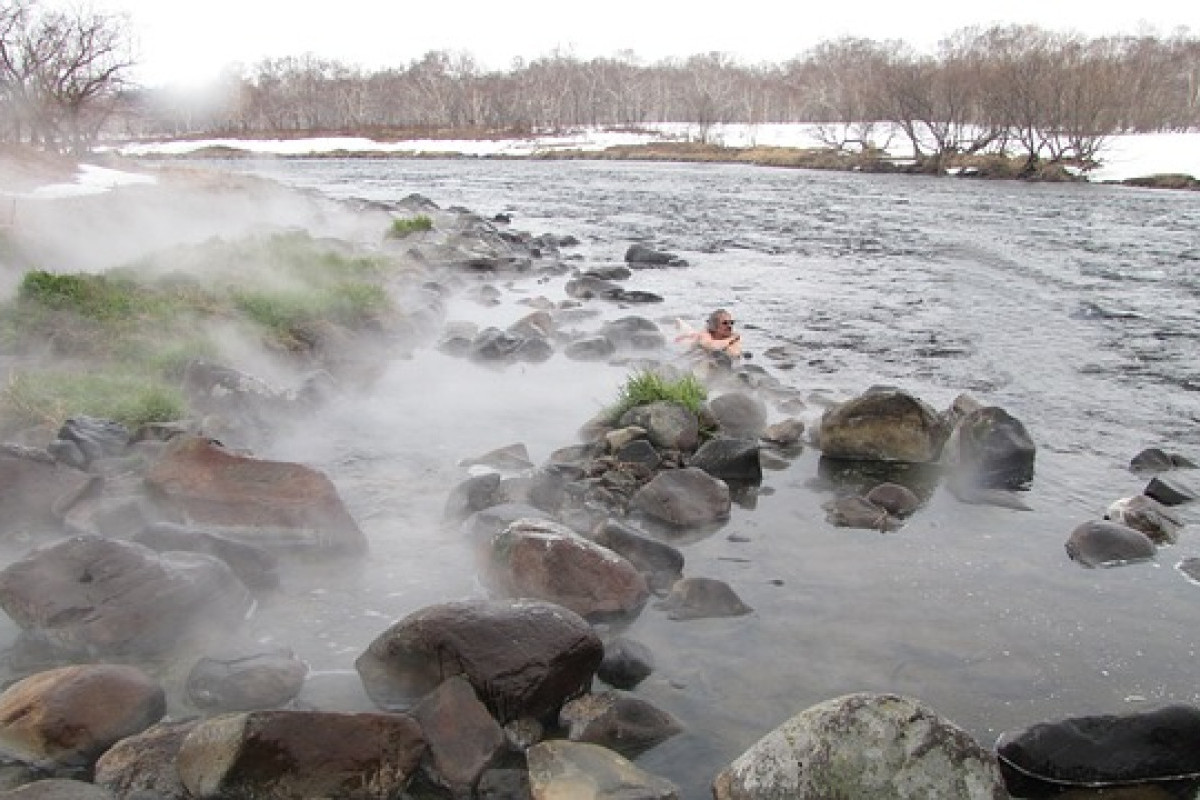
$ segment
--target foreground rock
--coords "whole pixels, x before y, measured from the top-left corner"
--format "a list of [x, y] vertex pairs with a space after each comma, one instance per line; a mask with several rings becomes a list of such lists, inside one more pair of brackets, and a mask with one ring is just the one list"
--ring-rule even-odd
[[1036, 453], [1036, 446], [1024, 425], [1002, 408], [991, 406], [975, 406], [974, 401], [960, 397], [956, 402], [958, 409], [964, 412], [955, 425], [945, 445], [943, 459], [960, 489], [979, 490], [1019, 490], [1028, 488], [1033, 478]]
[[592, 800], [677, 800], [680, 796], [676, 787], [668, 781], [646, 772], [616, 753], [594, 744], [556, 740], [541, 743], [531, 748], [527, 753], [531, 791], [534, 800], [555, 800], [559, 798], [588, 798]]
[[271, 550], [316, 552], [340, 555], [357, 555], [367, 551], [367, 539], [344, 505], [335, 487], [325, 475], [300, 464], [262, 460], [236, 454], [203, 437], [186, 436], [175, 439], [146, 476], [147, 486], [167, 516], [177, 523], [203, 528]]
[[1117, 787], [1150, 784], [1170, 785], [1172, 797], [1192, 797], [1200, 782], [1197, 777], [1200, 773], [1200, 710], [1187, 705], [1172, 705], [1151, 711], [1124, 715], [1097, 715], [1037, 724], [1026, 729], [1003, 734], [995, 747], [1011, 793], [1018, 797], [1047, 797], [1057, 795], [1069, 787], [1104, 788], [1115, 793]]
[[220, 716], [201, 722], [183, 739], [176, 761], [179, 777], [189, 796], [201, 800], [269, 800], [289, 798], [327, 798], [331, 800], [390, 797], [400, 792], [418, 769], [426, 744], [417, 722], [402, 714], [343, 714], [279, 710]]
[[122, 738], [139, 732], [158, 721], [165, 711], [165, 695], [162, 687], [139, 669], [129, 666], [104, 664], [70, 666], [35, 674], [9, 687], [0, 697], [0, 747], [10, 757], [62, 770], [66, 773], [86, 771], [104, 751]]
[[253, 604], [252, 596], [223, 561], [203, 554], [172, 552], [160, 554], [136, 543], [87, 536], [68, 539], [37, 549], [0, 572], [0, 607], [30, 635], [67, 655], [155, 656], [168, 652], [191, 634], [228, 629], [240, 624]]
[[826, 800], [830, 798], [871, 798], [877, 800], [1003, 800], [1008, 797], [996, 759], [960, 729], [912, 699], [888, 694], [853, 694], [831, 700], [803, 711], [760, 740], [718, 775], [713, 786], [715, 800]]
[[501, 725], [524, 716], [553, 723], [563, 703], [587, 690], [603, 657], [602, 642], [584, 619], [562, 606], [538, 601], [516, 601], [508, 603], [448, 603], [427, 607], [399, 621], [375, 639], [355, 663], [367, 693], [383, 709], [407, 708], [454, 674], [464, 676]]
[[76, 468], [57, 463], [46, 451], [4, 443], [0, 448], [0, 539], [11, 539], [20, 535], [31, 535], [60, 529], [63, 517], [69, 508], [97, 481], [96, 477]]

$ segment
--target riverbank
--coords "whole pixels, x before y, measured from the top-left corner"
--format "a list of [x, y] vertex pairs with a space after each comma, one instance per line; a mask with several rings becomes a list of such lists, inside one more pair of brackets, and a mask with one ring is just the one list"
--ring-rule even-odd
[[[889, 144], [866, 153], [830, 148], [816, 126], [795, 124], [765, 125], [715, 125], [703, 132], [685, 124], [661, 124], [633, 130], [590, 129], [530, 135], [440, 132], [435, 136], [406, 133], [401, 137], [371, 137], [339, 132], [332, 135], [294, 136], [283, 138], [203, 138], [114, 143], [102, 151], [131, 157], [164, 158], [233, 158], [265, 156], [303, 158], [488, 158], [625, 160], [754, 164], [763, 166], [868, 172], [921, 172], [903, 146]], [[1200, 133], [1166, 133], [1113, 136], [1106, 139], [1100, 155], [1101, 166], [1087, 173], [1087, 182], [1195, 189], [1200, 171]], [[983, 156], [964, 158], [950, 172], [970, 177], [1020, 178], [1025, 160]], [[1037, 173], [1040, 180], [1079, 180], [1079, 174], [1057, 167]]]

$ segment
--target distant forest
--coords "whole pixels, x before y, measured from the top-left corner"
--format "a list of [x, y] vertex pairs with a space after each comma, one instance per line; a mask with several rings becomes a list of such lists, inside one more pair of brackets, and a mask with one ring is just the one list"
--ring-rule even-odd
[[500, 70], [483, 70], [469, 54], [438, 51], [395, 67], [373, 71], [309, 54], [266, 61], [228, 73], [205, 92], [186, 93], [131, 85], [127, 77], [134, 65], [121, 17], [85, 12], [46, 11], [34, 0], [0, 0], [0, 140], [57, 149], [85, 150], [101, 139], [354, 133], [382, 137], [456, 135], [517, 135], [590, 126], [633, 128], [657, 122], [692, 123], [700, 141], [709, 141], [718, 123], [817, 123], [829, 147], [868, 149], [894, 145], [898, 135], [918, 160], [939, 162], [959, 155], [988, 152], [1016, 153], [1040, 162], [1091, 164], [1107, 136], [1119, 133], [1200, 130], [1200, 39], [1184, 28], [1171, 34], [1090, 38], [1023, 25], [960, 29], [943, 40], [933, 54], [919, 53], [903, 42], [845, 38], [824, 42], [784, 63], [747, 64], [716, 52], [644, 64], [633, 52], [586, 60], [559, 51]]

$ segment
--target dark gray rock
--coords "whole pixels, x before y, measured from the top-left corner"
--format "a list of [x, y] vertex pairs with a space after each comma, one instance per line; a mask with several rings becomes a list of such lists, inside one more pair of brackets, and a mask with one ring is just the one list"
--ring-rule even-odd
[[638, 490], [631, 499], [629, 506], [655, 521], [677, 528], [684, 528], [708, 525], [728, 519], [731, 509], [731, 497], [729, 487], [726, 483], [695, 467], [661, 471], [648, 483]]
[[624, 636], [618, 636], [604, 643], [604, 657], [597, 672], [597, 677], [617, 689], [632, 690], [654, 671], [654, 659], [651, 650], [643, 643]]
[[1155, 544], [1145, 533], [1115, 522], [1099, 520], [1082, 523], [1071, 534], [1065, 546], [1070, 558], [1088, 567], [1113, 566], [1152, 559], [1156, 553]]
[[762, 468], [760, 458], [760, 449], [756, 438], [736, 438], [721, 436], [706, 441], [688, 460], [688, 465], [702, 470], [726, 483], [744, 486], [760, 484], [762, 480]]
[[687, 261], [676, 255], [668, 252], [655, 249], [639, 243], [635, 243], [629, 246], [623, 259], [633, 268], [656, 267], [678, 267], [687, 266]]

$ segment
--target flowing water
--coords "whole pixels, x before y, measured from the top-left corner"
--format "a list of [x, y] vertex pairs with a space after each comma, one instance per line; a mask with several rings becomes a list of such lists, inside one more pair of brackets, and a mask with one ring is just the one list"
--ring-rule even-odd
[[[727, 525], [703, 539], [682, 543], [688, 575], [724, 579], [755, 611], [740, 618], [672, 622], [651, 603], [625, 632], [652, 647], [658, 667], [637, 693], [681, 719], [688, 731], [641, 756], [637, 763], [678, 783], [688, 798], [704, 798], [715, 773], [770, 729], [812, 704], [852, 691], [892, 691], [919, 698], [990, 746], [1001, 731], [1068, 716], [1132, 711], [1200, 699], [1195, 667], [1200, 639], [1200, 589], [1174, 567], [1200, 552], [1200, 517], [1190, 510], [1178, 545], [1161, 548], [1155, 562], [1089, 570], [1069, 560], [1063, 546], [1073, 528], [1146, 485], [1126, 467], [1138, 450], [1155, 445], [1200, 461], [1200, 194], [1084, 185], [1035, 185], [706, 165], [464, 160], [354, 160], [213, 162], [215, 168], [250, 171], [333, 196], [395, 202], [413, 192], [483, 214], [509, 213], [517, 230], [577, 236], [582, 267], [618, 263], [635, 240], [682, 255], [690, 267], [636, 272], [627, 287], [661, 293], [663, 304], [623, 310], [601, 303], [607, 317], [639, 312], [662, 321], [679, 315], [697, 324], [717, 305], [732, 309], [754, 362], [815, 401], [846, 398], [878, 383], [902, 387], [941, 410], [964, 391], [1023, 420], [1039, 447], [1028, 511], [960, 504], [941, 489], [901, 530], [889, 534], [832, 527], [820, 507], [833, 493], [812, 447], [788, 464], [768, 471], [756, 501], [736, 506]], [[536, 462], [575, 440], [578, 427], [613, 397], [625, 370], [554, 359], [495, 372], [425, 350], [387, 366], [375, 391], [314, 421], [322, 435], [283, 443], [275, 455], [307, 460], [329, 471], [373, 542], [370, 561], [322, 589], [298, 588], [261, 610], [261, 639], [290, 645], [317, 670], [343, 676], [365, 645], [391, 622], [425, 605], [481, 593], [463, 543], [436, 523], [447, 490], [468, 473], [458, 462], [514, 441], [525, 443]], [[461, 302], [451, 314], [507, 325], [529, 309], [508, 301], [492, 309]], [[556, 283], [505, 285], [509, 301], [542, 294], [559, 300]]]

